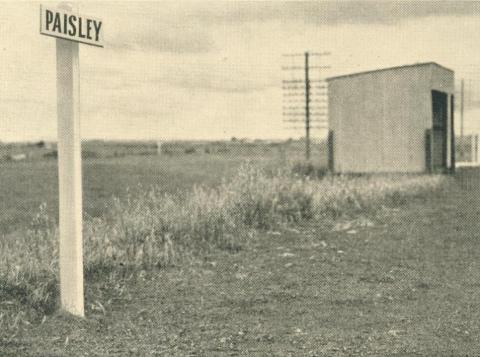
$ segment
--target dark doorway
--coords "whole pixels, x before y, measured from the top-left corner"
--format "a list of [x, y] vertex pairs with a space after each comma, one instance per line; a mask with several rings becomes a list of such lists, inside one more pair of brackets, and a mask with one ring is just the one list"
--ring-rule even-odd
[[432, 112], [433, 114], [431, 146], [431, 159], [432, 169], [435, 171], [444, 171], [447, 167], [447, 131], [448, 109], [448, 97], [446, 93], [436, 91], [432, 91]]

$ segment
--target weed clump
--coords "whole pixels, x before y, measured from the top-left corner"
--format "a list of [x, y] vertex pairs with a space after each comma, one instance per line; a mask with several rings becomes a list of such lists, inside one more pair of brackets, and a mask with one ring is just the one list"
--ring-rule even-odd
[[[393, 175], [352, 177], [346, 176], [332, 176], [309, 167], [290, 166], [270, 173], [251, 164], [244, 164], [235, 177], [214, 188], [195, 186], [190, 192], [173, 194], [164, 193], [154, 187], [134, 195], [129, 193], [124, 200], [114, 199], [111, 210], [104, 217], [87, 220], [84, 225], [84, 250], [85, 270], [87, 279], [120, 270], [139, 271], [182, 263], [182, 259], [197, 254], [201, 255], [213, 249], [236, 251], [251, 240], [256, 230], [267, 230], [283, 224], [291, 224], [310, 219], [320, 220], [327, 215], [334, 217], [356, 212], [376, 209], [381, 204], [402, 204], [412, 196], [420, 196], [442, 187], [447, 179], [442, 176], [398, 176]], [[57, 228], [46, 212], [46, 208], [43, 204], [26, 233], [0, 239], [0, 296], [15, 299], [42, 312], [48, 312], [54, 309], [57, 298]]]

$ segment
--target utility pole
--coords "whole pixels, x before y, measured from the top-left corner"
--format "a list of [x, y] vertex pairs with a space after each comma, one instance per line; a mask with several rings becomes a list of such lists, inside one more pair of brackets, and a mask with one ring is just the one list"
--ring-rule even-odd
[[462, 144], [463, 146], [464, 128], [464, 79], [462, 79], [461, 82], [461, 119], [461, 124], [460, 133]]
[[464, 142], [464, 94], [464, 79], [461, 79], [460, 101], [460, 141], [461, 145], [460, 146], [460, 154], [462, 162], [464, 158], [464, 151], [465, 153], [464, 147], [465, 143]]
[[[307, 51], [303, 53], [289, 54], [282, 55], [289, 58], [304, 57], [304, 66], [283, 66], [282, 70], [304, 70], [304, 78], [300, 79], [283, 80], [282, 84], [284, 104], [283, 109], [284, 122], [291, 123], [299, 123], [304, 122], [305, 138], [305, 155], [307, 162], [311, 158], [311, 129], [327, 129], [327, 88], [326, 81], [319, 78], [311, 79], [311, 70], [316, 69], [327, 69], [331, 66], [311, 66], [310, 61], [312, 56], [322, 56], [329, 55], [329, 52], [317, 53], [312, 53]], [[293, 129], [298, 129], [302, 127], [290, 127]], [[318, 123], [315, 127], [312, 123]], [[305, 117], [301, 120], [299, 117]], [[316, 103], [324, 103], [319, 105]]]
[[156, 146], [157, 150], [157, 155], [160, 156], [161, 156], [162, 152], [162, 142], [161, 140], [157, 140]]
[[305, 51], [305, 127], [306, 133], [305, 137], [306, 151], [306, 161], [310, 160], [310, 91], [309, 68], [309, 53]]

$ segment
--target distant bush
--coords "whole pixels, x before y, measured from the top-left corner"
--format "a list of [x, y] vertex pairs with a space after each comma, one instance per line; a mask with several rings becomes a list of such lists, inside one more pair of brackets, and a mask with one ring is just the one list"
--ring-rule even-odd
[[122, 152], [114, 151], [113, 153], [113, 157], [117, 158], [120, 157], [125, 157], [126, 155], [126, 153]]
[[[82, 158], [99, 158], [100, 156], [97, 152], [88, 150], [82, 150]], [[43, 157], [48, 158], [52, 158], [56, 159], [58, 157], [58, 153], [57, 150], [54, 150], [43, 154]]]
[[223, 145], [221, 146], [217, 149], [218, 154], [219, 153], [229, 153], [230, 151], [230, 149], [225, 145]]
[[325, 176], [328, 172], [328, 169], [325, 167], [317, 167], [313, 164], [311, 162], [303, 161], [298, 161], [291, 164], [291, 169], [293, 174], [295, 175], [306, 176], [312, 178], [321, 178]]
[[140, 151], [139, 151], [134, 155], [143, 156], [157, 155], [157, 151], [149, 150], [142, 150]]
[[162, 154], [169, 155], [167, 156], [172, 156], [174, 152], [173, 151], [173, 150], [167, 147], [162, 146], [161, 150]]
[[44, 154], [43, 153], [43, 157], [48, 158], [57, 158], [58, 156], [58, 154], [56, 150], [48, 152]]
[[100, 156], [97, 152], [93, 151], [86, 150], [82, 150], [82, 158], [99, 158]]
[[[226, 181], [216, 188], [196, 186], [189, 192], [181, 194], [165, 194], [155, 188], [145, 190], [134, 196], [129, 193], [124, 200], [114, 199], [112, 210], [104, 217], [87, 220], [84, 225], [85, 269], [87, 278], [100, 274], [122, 270], [136, 271], [180, 263], [183, 258], [196, 254], [202, 254], [213, 249], [238, 250], [250, 240], [256, 230], [271, 229], [279, 225], [311, 219], [321, 220], [326, 214], [333, 217], [377, 208], [382, 204], [400, 204], [409, 197], [421, 195], [441, 187], [448, 180], [443, 176], [367, 176], [363, 177], [329, 176], [319, 180], [310, 177], [311, 168], [286, 167], [269, 174], [265, 170], [245, 163], [231, 181]], [[54, 309], [56, 298], [56, 279], [58, 266], [56, 228], [43, 206], [26, 234], [10, 239], [0, 239], [0, 296], [17, 295], [13, 297], [43, 313]]]
[[186, 147], [184, 151], [185, 153], [186, 154], [192, 154], [196, 152], [196, 149], [193, 147], [187, 147], [187, 149]]

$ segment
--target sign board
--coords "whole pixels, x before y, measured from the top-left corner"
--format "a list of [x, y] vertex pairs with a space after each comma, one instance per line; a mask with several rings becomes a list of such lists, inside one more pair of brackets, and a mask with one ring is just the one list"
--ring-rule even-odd
[[41, 5], [40, 10], [40, 33], [44, 35], [60, 38], [91, 45], [102, 47], [104, 47], [102, 25], [102, 20], [85, 15], [77, 14], [71, 12]]
[[82, 220], [82, 176], [80, 124], [80, 106], [79, 43], [103, 47], [102, 21], [93, 17], [82, 15], [72, 12], [72, 4], [62, 3], [59, 9], [44, 6], [40, 6], [40, 34], [56, 38], [57, 101], [58, 137], [59, 207], [59, 250], [60, 294], [62, 308], [69, 313], [84, 317], [83, 251]]

